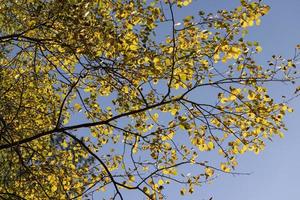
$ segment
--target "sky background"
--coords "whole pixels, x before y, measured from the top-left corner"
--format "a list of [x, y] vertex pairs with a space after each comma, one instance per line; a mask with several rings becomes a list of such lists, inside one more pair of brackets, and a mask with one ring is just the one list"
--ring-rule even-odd
[[[211, 196], [215, 200], [296, 200], [300, 199], [300, 175], [299, 171], [300, 167], [300, 142], [299, 125], [300, 113], [299, 98], [291, 103], [295, 111], [287, 116], [285, 121], [289, 130], [285, 134], [285, 139], [274, 138], [275, 140], [267, 145], [265, 150], [258, 155], [250, 154], [252, 153], [245, 154], [239, 158], [238, 172], [250, 172], [253, 174], [244, 176], [221, 175], [210, 184], [204, 185], [196, 190], [194, 194], [183, 197], [171, 189], [167, 199], [201, 200], [208, 200]], [[264, 2], [272, 7], [269, 14], [263, 17], [261, 25], [257, 27], [250, 27], [248, 40], [259, 41], [264, 50], [257, 58], [258, 63], [265, 65], [267, 60], [269, 60], [273, 54], [281, 55], [285, 57], [292, 57], [294, 52], [294, 47], [300, 43], [300, 0], [269, 0]], [[193, 2], [192, 6], [186, 8], [181, 14], [188, 15], [192, 12], [202, 9], [212, 11], [219, 9], [233, 8], [240, 3], [238, 0], [199, 0]], [[272, 88], [272, 93], [278, 95], [286, 93], [286, 88], [276, 86]]]
[[[289, 114], [285, 119], [287, 126], [289, 129], [285, 134], [285, 138], [274, 137], [274, 141], [268, 143], [265, 150], [258, 155], [251, 153], [246, 153], [239, 157], [239, 165], [236, 172], [249, 172], [252, 174], [243, 176], [223, 175], [220, 176], [210, 184], [206, 184], [201, 187], [195, 188], [194, 195], [180, 196], [179, 191], [177, 186], [169, 185], [167, 189], [167, 199], [200, 200], [207, 200], [211, 197], [215, 200], [300, 200], [300, 137], [298, 124], [299, 124], [300, 113], [299, 98], [290, 103], [294, 109], [294, 113]], [[249, 30], [249, 35], [245, 38], [251, 41], [259, 41], [263, 48], [263, 52], [255, 58], [258, 63], [265, 66], [273, 54], [280, 55], [288, 58], [293, 56], [295, 46], [300, 43], [300, 0], [265, 0], [264, 3], [268, 4], [271, 8], [269, 14], [263, 17], [261, 25], [257, 27], [251, 27]], [[239, 5], [239, 0], [195, 0], [190, 6], [175, 12], [175, 15], [179, 18], [188, 15], [196, 14], [200, 9], [210, 12], [215, 12], [219, 9], [232, 9]], [[271, 89], [272, 94], [277, 95], [291, 94], [293, 92], [283, 87], [275, 85]], [[124, 196], [125, 200], [135, 200], [146, 199], [139, 196], [137, 191], [129, 193], [124, 191]], [[99, 193], [93, 199], [102, 199]]]

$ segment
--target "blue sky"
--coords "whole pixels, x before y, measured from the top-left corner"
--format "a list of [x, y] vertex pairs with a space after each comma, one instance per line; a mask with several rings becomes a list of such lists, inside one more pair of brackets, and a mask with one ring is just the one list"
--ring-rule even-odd
[[[168, 199], [206, 200], [211, 197], [215, 200], [280, 200], [284, 199], [291, 200], [296, 200], [300, 198], [300, 191], [299, 186], [300, 174], [298, 170], [300, 169], [300, 137], [298, 124], [300, 116], [299, 98], [291, 103], [295, 110], [292, 114], [288, 115], [286, 119], [286, 123], [289, 130], [286, 133], [284, 139], [275, 139], [274, 142], [268, 144], [265, 150], [257, 156], [253, 154], [247, 154], [240, 157], [238, 171], [245, 172], [251, 172], [251, 175], [243, 176], [222, 175], [210, 184], [207, 184], [197, 189], [193, 195], [183, 197], [178, 195], [178, 192], [170, 193]], [[293, 55], [295, 45], [300, 43], [300, 0], [273, 1], [269, 0], [264, 2], [272, 7], [268, 15], [263, 17], [261, 25], [257, 27], [250, 28], [248, 40], [258, 40], [263, 48], [263, 52], [257, 58], [258, 62], [266, 65], [266, 61], [274, 54], [290, 57]], [[186, 9], [185, 13], [196, 10], [201, 9], [213, 11], [219, 8], [231, 8], [238, 4], [237, 0], [232, 1], [218, 0], [200, 0], [194, 2], [192, 6]], [[280, 95], [286, 93], [286, 88], [273, 87], [272, 92], [276, 95]]]
[[[269, 142], [265, 150], [258, 155], [250, 154], [252, 153], [245, 154], [239, 158], [239, 165], [236, 171], [243, 172], [250, 172], [252, 175], [239, 176], [225, 175], [221, 175], [211, 183], [196, 189], [193, 195], [181, 196], [179, 194], [178, 187], [170, 185], [168, 186], [167, 199], [202, 200], [207, 200], [211, 197], [215, 200], [292, 200], [296, 200], [300, 198], [300, 191], [299, 186], [300, 174], [298, 171], [300, 168], [300, 135], [298, 132], [298, 123], [300, 116], [299, 98], [291, 102], [295, 112], [286, 116], [286, 124], [289, 129], [285, 134], [285, 139], [274, 138], [274, 142]], [[300, 0], [287, 0], [283, 1], [277, 0], [266, 0], [265, 3], [272, 7], [268, 15], [262, 18], [262, 22], [260, 26], [250, 28], [248, 39], [254, 41], [259, 41], [264, 51], [256, 57], [259, 64], [266, 65], [273, 54], [282, 55], [285, 57], [289, 57], [293, 56], [295, 46], [300, 43]], [[230, 9], [239, 4], [239, 0], [195, 0], [192, 5], [176, 13], [177, 17], [194, 14], [201, 9], [212, 12], [218, 9]], [[272, 94], [278, 96], [293, 93], [286, 88], [276, 85], [271, 88]], [[130, 199], [140, 199], [137, 191], [124, 195], [125, 200]]]

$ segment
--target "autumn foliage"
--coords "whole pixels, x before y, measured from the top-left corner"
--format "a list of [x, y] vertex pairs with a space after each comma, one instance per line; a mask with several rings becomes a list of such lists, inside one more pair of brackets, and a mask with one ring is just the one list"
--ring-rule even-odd
[[[0, 198], [7, 199], [79, 199], [97, 192], [100, 196], [124, 199], [122, 192], [131, 190], [150, 199], [164, 199], [169, 185], [182, 184], [179, 194], [193, 193], [196, 187], [214, 178], [216, 173], [233, 173], [238, 163], [237, 156], [248, 151], [258, 154], [265, 146], [265, 141], [276, 136], [283, 137], [284, 115], [292, 110], [286, 103], [270, 95], [267, 86], [276, 82], [294, 83], [298, 53], [289, 61], [275, 55], [265, 67], [255, 62], [255, 55], [263, 50], [257, 41], [245, 41], [249, 27], [261, 24], [261, 17], [271, 9], [260, 1], [241, 1], [240, 6], [232, 10], [221, 10], [214, 14], [201, 12], [195, 16], [186, 16], [183, 20], [175, 17], [181, 8], [193, 3], [189, 0], [136, 1], [88, 0], [3, 0], [0, 5], [0, 175]], [[221, 162], [217, 165], [211, 164], [209, 159], [202, 159], [209, 152], [219, 155]], [[194, 173], [184, 175], [185, 166]]]

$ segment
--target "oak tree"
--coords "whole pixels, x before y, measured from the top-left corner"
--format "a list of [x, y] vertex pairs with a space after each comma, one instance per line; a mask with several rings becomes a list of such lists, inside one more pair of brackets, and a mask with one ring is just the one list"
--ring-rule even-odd
[[[294, 83], [296, 77], [296, 62], [299, 56], [298, 49], [293, 58], [286, 60], [278, 56], [273, 56], [266, 67], [255, 62], [255, 55], [263, 50], [257, 41], [246, 41], [249, 27], [259, 25], [262, 16], [268, 13], [270, 7], [259, 1], [240, 1], [240, 6], [232, 10], [221, 10], [214, 14], [200, 11], [198, 15], [178, 19], [176, 15], [180, 8], [191, 5], [191, 0], [155, 0], [151, 1], [103, 0], [3, 0], [0, 5], [0, 172], [0, 197], [4, 199], [78, 199], [95, 192], [111, 195], [114, 199], [124, 199], [122, 193], [126, 190], [133, 190], [150, 199], [164, 199], [168, 185], [177, 184], [183, 185], [180, 194], [193, 193], [195, 187], [213, 179], [216, 173], [233, 173], [238, 162], [236, 157], [248, 151], [258, 154], [265, 146], [265, 141], [276, 136], [283, 137], [284, 115], [292, 110], [284, 101], [269, 94], [268, 85], [278, 82]], [[206, 154], [218, 154], [221, 162], [215, 166]], [[187, 165], [191, 173], [185, 175]]]

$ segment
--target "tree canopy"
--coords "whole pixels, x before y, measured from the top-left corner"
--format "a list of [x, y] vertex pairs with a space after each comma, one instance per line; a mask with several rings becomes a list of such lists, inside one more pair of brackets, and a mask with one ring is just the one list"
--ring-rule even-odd
[[[268, 13], [270, 8], [261, 1], [240, 1], [240, 6], [232, 10], [221, 10], [214, 14], [201, 11], [196, 15], [179, 19], [175, 16], [180, 8], [193, 4], [191, 0], [132, 1], [122, 0], [3, 0], [0, 6], [0, 135], [0, 197], [4, 199], [79, 199], [97, 192], [115, 199], [124, 199], [122, 193], [126, 190], [134, 190], [149, 199], [164, 199], [166, 190], [174, 184], [182, 185], [179, 194], [193, 193], [195, 188], [213, 179], [216, 173], [233, 173], [238, 163], [237, 157], [248, 151], [258, 154], [265, 146], [265, 142], [276, 136], [283, 137], [284, 123], [283, 118], [287, 112], [292, 112], [287, 100], [273, 97], [269, 94], [268, 85], [275, 83], [294, 83], [297, 77], [296, 64], [299, 59], [299, 45], [291, 59], [274, 56], [268, 61], [268, 65], [262, 66], [255, 61], [255, 55], [263, 51], [258, 41], [245, 40], [249, 27], [259, 25], [262, 16]], [[212, 154], [218, 155], [223, 160], [217, 164], [209, 159]], [[185, 174], [187, 165], [191, 173]]]

